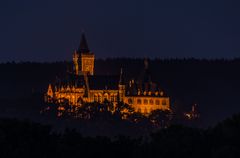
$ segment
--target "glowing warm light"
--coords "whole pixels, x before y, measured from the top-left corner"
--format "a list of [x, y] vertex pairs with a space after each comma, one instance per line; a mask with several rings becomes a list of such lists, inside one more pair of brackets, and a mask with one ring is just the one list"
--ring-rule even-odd
[[[94, 63], [95, 57], [93, 53], [88, 50], [88, 47], [84, 36], [82, 44], [84, 48], [80, 48], [80, 52], [78, 51], [74, 51], [73, 56], [73, 67], [74, 69], [73, 74], [77, 77], [81, 76], [84, 80], [85, 84], [81, 86], [73, 84], [74, 85], [61, 85], [55, 86], [54, 91], [51, 84], [49, 84], [47, 92], [45, 96], [45, 101], [51, 103], [57, 103], [60, 105], [69, 104], [75, 107], [80, 107], [84, 102], [88, 103], [97, 102], [102, 103], [106, 101], [110, 102], [115, 106], [118, 101], [128, 104], [136, 111], [146, 114], [150, 113], [153, 110], [170, 110], [170, 98], [165, 96], [163, 91], [156, 90], [152, 92], [149, 87], [144, 90], [138, 88], [135, 95], [127, 94], [126, 86], [128, 85], [131, 87], [136, 83], [133, 79], [128, 82], [130, 84], [125, 84], [122, 80], [122, 70], [121, 68], [120, 80], [117, 89], [109, 89], [107, 84], [105, 89], [91, 89], [89, 85], [89, 76], [94, 77]], [[59, 106], [58, 109], [59, 111], [63, 111], [66, 109], [62, 106]], [[144, 60], [146, 70], [149, 64], [147, 60]], [[61, 113], [57, 114], [60, 118]]]

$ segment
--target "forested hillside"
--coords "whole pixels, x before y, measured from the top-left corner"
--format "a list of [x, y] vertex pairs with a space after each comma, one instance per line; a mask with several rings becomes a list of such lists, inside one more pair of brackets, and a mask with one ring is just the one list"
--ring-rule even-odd
[[[171, 98], [171, 103], [172, 107], [175, 111], [182, 112], [190, 109], [190, 106], [194, 103], [196, 103], [201, 113], [201, 121], [198, 125], [205, 126], [212, 125], [221, 120], [235, 113], [240, 111], [239, 88], [240, 90], [240, 77], [239, 73], [240, 69], [240, 59], [230, 60], [208, 60], [186, 59], [170, 59], [168, 60], [152, 59], [149, 63], [153, 81], [157, 82]], [[17, 63], [11, 62], [13, 63], [4, 63], [0, 64], [0, 73], [1, 71], [0, 85], [1, 89], [0, 94], [2, 113], [5, 115], [9, 115], [14, 116], [14, 113], [22, 114], [21, 109], [25, 112], [29, 110], [29, 115], [32, 114], [31, 110], [35, 109], [37, 113], [39, 107], [32, 105], [33, 107], [24, 106], [23, 103], [33, 97], [41, 98], [46, 90], [49, 83], [53, 82], [57, 77], [61, 78], [63, 76], [72, 71], [72, 62], [40, 63], [30, 63], [32, 62]], [[108, 75], [119, 75], [121, 66], [123, 68], [125, 80], [135, 78], [136, 80], [143, 70], [144, 66], [143, 61], [145, 59], [136, 59], [120, 58], [118, 59], [97, 59], [95, 63], [95, 74]]]

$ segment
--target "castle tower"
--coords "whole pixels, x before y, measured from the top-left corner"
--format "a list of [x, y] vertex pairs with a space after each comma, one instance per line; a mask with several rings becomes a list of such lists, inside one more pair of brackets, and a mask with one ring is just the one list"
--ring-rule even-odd
[[119, 101], [123, 101], [123, 100], [125, 96], [125, 86], [123, 76], [123, 72], [121, 67], [120, 75], [119, 84], [118, 83], [119, 93]]
[[47, 92], [44, 96], [45, 103], [46, 102], [53, 102], [51, 101], [55, 98], [53, 98], [54, 95], [53, 90], [51, 84], [49, 84]]
[[81, 59], [80, 58], [81, 64], [81, 71], [83, 74], [92, 75], [94, 74], [94, 60], [95, 58], [93, 53], [91, 52], [90, 51], [88, 47], [87, 41], [84, 34], [82, 34], [81, 41], [78, 49], [77, 52]]

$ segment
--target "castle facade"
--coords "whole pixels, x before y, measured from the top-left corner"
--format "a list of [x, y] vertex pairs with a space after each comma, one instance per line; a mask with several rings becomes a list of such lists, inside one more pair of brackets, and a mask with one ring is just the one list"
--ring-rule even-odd
[[164, 93], [151, 79], [148, 67], [148, 62], [149, 61], [145, 60], [145, 65], [144, 74], [142, 78], [138, 80], [133, 79], [129, 81], [125, 81], [123, 75], [122, 69], [120, 70], [120, 74], [117, 76], [100, 76], [94, 74], [94, 65], [95, 55], [89, 50], [88, 46], [87, 41], [84, 34], [82, 34], [82, 38], [78, 49], [74, 51], [73, 56], [73, 72], [69, 74], [66, 80], [62, 80], [57, 82], [53, 84], [49, 84], [47, 92], [45, 95], [45, 102], [51, 102], [60, 103], [66, 101], [73, 106], [80, 106], [84, 103], [88, 103], [95, 102], [102, 103], [107, 100], [115, 105], [119, 102], [122, 102], [128, 104], [133, 107], [135, 111], [140, 112], [144, 114], [149, 114], [151, 111], [159, 109], [160, 110], [170, 110], [170, 98], [164, 94]]

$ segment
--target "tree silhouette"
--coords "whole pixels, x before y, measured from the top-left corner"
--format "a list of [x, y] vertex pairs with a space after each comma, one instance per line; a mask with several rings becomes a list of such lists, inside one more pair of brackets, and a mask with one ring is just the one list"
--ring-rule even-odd
[[131, 115], [133, 114], [134, 110], [134, 108], [127, 104], [122, 102], [118, 102], [115, 107], [115, 109], [114, 114], [119, 117], [125, 119], [126, 119]]
[[158, 109], [159, 110], [153, 110], [149, 115], [149, 117], [150, 121], [154, 124], [153, 125], [159, 128], [164, 128], [170, 125], [171, 113], [171, 112], [167, 110], [163, 111]]

